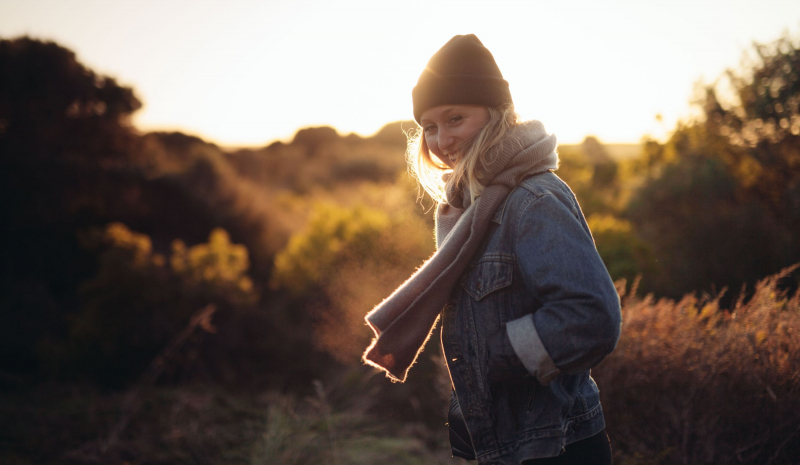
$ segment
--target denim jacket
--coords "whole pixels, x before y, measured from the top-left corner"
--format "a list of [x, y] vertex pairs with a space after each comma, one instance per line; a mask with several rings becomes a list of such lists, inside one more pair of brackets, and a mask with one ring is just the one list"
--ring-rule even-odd
[[[480, 464], [517, 464], [526, 459], [557, 456], [571, 443], [594, 435], [605, 427], [597, 386], [589, 371], [615, 348], [620, 335], [621, 315], [619, 298], [614, 285], [595, 247], [592, 236], [574, 194], [566, 184], [550, 170], [527, 178], [514, 189], [497, 211], [482, 243], [442, 311], [441, 342], [454, 390]], [[526, 372], [511, 381], [488, 385], [487, 372], [491, 369], [486, 337], [492, 334], [507, 334], [513, 354], [505, 354], [519, 359]]]

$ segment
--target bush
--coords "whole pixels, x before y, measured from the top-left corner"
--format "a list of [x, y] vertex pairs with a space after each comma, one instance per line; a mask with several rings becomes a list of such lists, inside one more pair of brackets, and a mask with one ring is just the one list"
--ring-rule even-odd
[[727, 286], [752, 285], [760, 278], [800, 260], [800, 245], [796, 237], [800, 228], [800, 70], [800, 41], [787, 34], [770, 44], [755, 44], [751, 54], [745, 54], [741, 71], [727, 71], [729, 88], [720, 93], [717, 85], [703, 86], [698, 103], [703, 117], [688, 123], [680, 123], [664, 146], [647, 140], [641, 163], [647, 167], [648, 180], [631, 201], [626, 213], [643, 239], [650, 243], [664, 270], [661, 279], [649, 283], [646, 275], [642, 285], [651, 291], [674, 298], [692, 290], [712, 290]]
[[599, 253], [609, 273], [614, 280], [624, 278], [630, 280], [643, 273], [649, 275], [656, 272], [651, 251], [648, 245], [636, 235], [630, 222], [610, 215], [593, 214], [586, 218]]
[[731, 310], [718, 308], [719, 297], [686, 295], [679, 301], [664, 299], [655, 301], [651, 294], [641, 299], [635, 295], [635, 285], [626, 294], [622, 282], [623, 318], [622, 336], [616, 350], [596, 368], [594, 375], [599, 385], [610, 436], [620, 454], [636, 463], [793, 463], [800, 454], [800, 379], [797, 375], [797, 365], [800, 360], [800, 292], [789, 298], [778, 286], [779, 280], [789, 275], [799, 264], [759, 281], [752, 298], [744, 303], [741, 297]]
[[253, 304], [257, 298], [247, 273], [248, 263], [246, 247], [230, 243], [227, 233], [219, 228], [211, 232], [208, 244], [200, 244], [187, 249], [181, 241], [175, 241], [170, 259], [152, 251], [150, 237], [130, 230], [122, 223], [113, 223], [100, 230], [90, 230], [82, 236], [84, 247], [99, 251], [98, 275], [80, 285], [78, 296], [81, 302], [80, 312], [70, 317], [67, 341], [49, 340], [41, 345], [45, 364], [51, 371], [64, 376], [74, 376], [73, 370], [110, 385], [122, 385], [135, 378], [156, 355], [186, 324], [194, 312], [210, 303], [226, 308], [242, 308]]
[[347, 364], [360, 363], [360, 355], [368, 344], [371, 335], [364, 322], [364, 315], [389, 294], [433, 251], [433, 241], [427, 225], [408, 206], [394, 210], [391, 214], [383, 209], [358, 204], [348, 207], [318, 201], [313, 207], [306, 226], [292, 237], [284, 250], [276, 256], [272, 287], [289, 290], [300, 302], [296, 305], [307, 307], [315, 320], [317, 337], [321, 348]]
[[367, 258], [379, 258], [374, 256], [378, 245], [377, 241], [389, 225], [389, 218], [385, 213], [360, 206], [348, 209], [329, 203], [317, 203], [313, 208], [305, 229], [291, 237], [285, 249], [276, 256], [272, 285], [276, 288], [285, 288], [298, 295], [318, 291], [342, 268], [344, 259], [353, 258], [362, 261]]

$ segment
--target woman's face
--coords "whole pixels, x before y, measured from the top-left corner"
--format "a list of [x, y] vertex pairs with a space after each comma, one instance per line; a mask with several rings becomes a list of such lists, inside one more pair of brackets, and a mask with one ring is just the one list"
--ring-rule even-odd
[[458, 152], [459, 146], [463, 141], [471, 139], [486, 125], [489, 119], [489, 112], [487, 107], [479, 105], [449, 104], [430, 108], [422, 113], [420, 120], [426, 144], [431, 152], [445, 164], [451, 168], [455, 167], [460, 155]]

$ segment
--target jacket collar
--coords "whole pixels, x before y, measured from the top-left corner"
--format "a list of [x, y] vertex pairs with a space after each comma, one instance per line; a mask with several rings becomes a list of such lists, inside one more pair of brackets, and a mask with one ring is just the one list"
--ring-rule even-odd
[[[505, 209], [509, 199], [516, 189], [524, 183], [534, 175], [526, 177], [518, 183], [506, 197], [502, 204], [498, 207], [493, 216], [492, 221], [498, 224], [502, 224]], [[553, 172], [553, 170], [548, 170], [548, 172]]]

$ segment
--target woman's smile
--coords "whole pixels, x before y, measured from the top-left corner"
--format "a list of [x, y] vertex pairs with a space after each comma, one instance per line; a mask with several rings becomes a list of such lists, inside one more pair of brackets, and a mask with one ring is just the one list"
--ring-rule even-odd
[[422, 113], [420, 120], [426, 144], [429, 150], [446, 165], [451, 168], [455, 167], [459, 159], [459, 150], [463, 141], [468, 141], [476, 136], [489, 120], [489, 110], [483, 105], [451, 104], [438, 106], [428, 109]]

